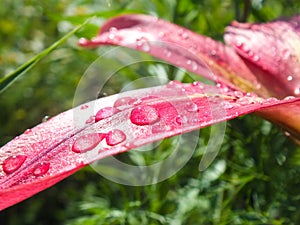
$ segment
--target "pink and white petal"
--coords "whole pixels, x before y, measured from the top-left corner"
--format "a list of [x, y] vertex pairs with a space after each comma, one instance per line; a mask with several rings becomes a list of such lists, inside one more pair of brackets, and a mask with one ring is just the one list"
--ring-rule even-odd
[[[272, 120], [284, 123], [284, 119], [281, 114], [272, 114], [277, 108], [281, 110], [288, 105], [294, 114], [299, 107], [300, 99], [289, 99], [280, 101], [276, 99], [265, 99], [249, 94], [245, 94], [239, 91], [233, 90], [225, 86], [211, 86], [196, 82], [192, 84], [182, 84], [173, 80], [168, 85], [131, 91], [99, 99], [82, 105], [68, 111], [64, 112], [33, 128], [28, 130], [8, 143], [0, 149], [0, 199], [0, 211], [25, 199], [53, 185], [88, 164], [105, 157], [121, 153], [137, 147], [169, 137], [181, 134], [256, 111], [268, 116], [272, 115]], [[100, 110], [112, 108], [117, 108], [99, 120], [91, 120]], [[287, 124], [299, 133], [299, 116], [290, 117], [296, 121]], [[286, 117], [291, 116], [285, 113]]]
[[261, 86], [257, 79], [247, 67], [241, 58], [237, 55], [233, 49], [223, 44], [208, 37], [202, 36], [187, 29], [163, 20], [147, 15], [138, 15], [130, 14], [120, 16], [109, 20], [102, 26], [98, 35], [90, 40], [82, 38], [79, 42], [80, 45], [86, 47], [94, 47], [104, 45], [119, 45], [143, 51], [177, 66], [184, 68], [192, 72], [203, 76], [216, 82], [226, 83], [227, 85], [244, 91], [255, 92], [262, 96], [266, 97], [272, 95], [262, 86]]
[[[224, 38], [226, 43], [234, 47], [239, 54], [252, 64], [252, 69], [260, 82], [274, 93], [276, 97], [283, 98], [291, 95], [296, 96], [300, 96], [300, 41], [299, 16], [293, 18], [284, 20], [277, 20], [272, 22], [261, 24], [245, 24], [233, 22], [232, 25], [226, 28], [226, 32]], [[257, 68], [262, 72], [256, 73]]]

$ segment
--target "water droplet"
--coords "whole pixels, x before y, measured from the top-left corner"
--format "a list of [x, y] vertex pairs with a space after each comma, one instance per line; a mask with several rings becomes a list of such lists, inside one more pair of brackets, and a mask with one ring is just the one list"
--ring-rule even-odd
[[298, 88], [295, 88], [294, 93], [295, 95], [299, 95], [300, 93], [300, 87], [296, 87]]
[[34, 169], [32, 173], [33, 173], [34, 176], [39, 176], [43, 175], [48, 172], [48, 171], [50, 167], [50, 163], [39, 163]]
[[170, 81], [166, 86], [169, 88], [181, 88], [182, 87], [182, 83], [176, 80], [172, 80], [174, 81]]
[[290, 51], [288, 50], [284, 50], [283, 55], [283, 60], [285, 60], [289, 58], [290, 56]]
[[101, 109], [96, 113], [95, 118], [95, 122], [97, 122], [104, 119], [109, 117], [113, 115], [116, 111], [115, 108], [111, 107], [106, 107]]
[[256, 94], [251, 92], [247, 92], [246, 95], [248, 97], [257, 97], [257, 95]]
[[285, 100], [290, 100], [295, 99], [295, 96], [288, 96], [283, 99]]
[[231, 103], [227, 102], [225, 102], [224, 107], [226, 109], [232, 109], [234, 107]]
[[148, 125], [153, 124], [159, 120], [159, 115], [157, 111], [154, 107], [146, 105], [142, 105], [137, 107], [132, 110], [130, 115], [130, 119], [133, 124], [140, 125]]
[[90, 124], [94, 122], [95, 120], [95, 116], [90, 116], [85, 122], [85, 124]]
[[234, 96], [238, 98], [239, 98], [243, 97], [243, 93], [240, 91], [234, 91]]
[[141, 102], [146, 102], [150, 100], [157, 99], [159, 98], [157, 96], [149, 95], [148, 95], [140, 99]]
[[165, 55], [169, 58], [172, 56], [172, 52], [168, 50], [163, 50], [165, 51]]
[[290, 74], [287, 78], [288, 81], [292, 81], [293, 80], [293, 76], [291, 75]]
[[188, 35], [185, 31], [183, 34], [182, 32], [182, 38], [186, 40], [190, 37]]
[[115, 38], [115, 34], [114, 33], [110, 33], [108, 36], [109, 39], [112, 40]]
[[177, 115], [175, 119], [176, 123], [177, 123], [181, 125], [182, 124], [188, 123], [187, 122], [188, 120], [186, 116], [182, 115], [178, 115], [178, 117]]
[[119, 110], [123, 110], [130, 107], [135, 103], [136, 99], [131, 97], [123, 97], [118, 99], [117, 99], [114, 104], [114, 108], [115, 108]]
[[81, 105], [80, 108], [82, 110], [87, 109], [89, 106], [85, 104], [86, 105]]
[[159, 32], [158, 35], [160, 38], [164, 37], [165, 35], [165, 33], [163, 32]]
[[196, 104], [192, 102], [188, 102], [185, 106], [186, 111], [191, 112], [195, 112], [199, 109], [198, 108], [197, 104]]
[[209, 56], [215, 56], [217, 52], [215, 51], [217, 50], [211, 50], [209, 54], [211, 55]]
[[192, 70], [195, 71], [198, 69], [198, 65], [197, 62], [193, 61], [192, 64]]
[[74, 142], [72, 147], [72, 151], [76, 153], [84, 153], [93, 149], [104, 139], [106, 135], [102, 133], [89, 133], [91, 134], [86, 134], [80, 137]]
[[199, 86], [201, 83], [198, 81], [194, 81], [192, 84], [192, 86]]
[[25, 130], [24, 134], [28, 134], [32, 132], [32, 129], [29, 129]]
[[159, 123], [152, 126], [152, 133], [159, 133], [171, 130], [171, 127], [163, 123]]
[[49, 120], [50, 116], [44, 116], [44, 119], [43, 117], [42, 122], [47, 122]]
[[136, 43], [137, 47], [141, 48], [143, 51], [147, 52], [151, 51], [149, 50], [151, 49], [150, 44], [147, 39], [146, 39], [142, 37], [140, 39], [139, 37], [136, 41]]
[[253, 57], [252, 57], [254, 62], [256, 62], [260, 60], [260, 57], [257, 55], [253, 55]]
[[278, 101], [278, 99], [274, 97], [271, 97], [265, 100], [266, 103], [272, 103], [272, 104]]
[[107, 133], [106, 137], [106, 141], [107, 145], [112, 146], [114, 146], [126, 140], [126, 136], [124, 132], [120, 130], [116, 129], [113, 130]]
[[28, 156], [20, 155], [16, 155], [18, 156], [14, 156], [8, 157], [8, 158], [4, 160], [3, 165], [2, 163], [3, 171], [7, 174], [9, 174], [14, 172], [20, 168], [25, 161], [27, 157]]

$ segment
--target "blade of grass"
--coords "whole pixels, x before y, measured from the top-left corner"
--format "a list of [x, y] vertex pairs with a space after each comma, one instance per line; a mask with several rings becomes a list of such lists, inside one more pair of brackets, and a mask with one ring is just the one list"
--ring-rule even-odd
[[91, 18], [88, 18], [85, 22], [75, 28], [60, 39], [54, 43], [49, 47], [23, 64], [15, 70], [7, 75], [1, 79], [0, 80], [0, 94], [20, 76], [28, 71], [32, 68], [33, 68], [35, 64], [45, 57], [51, 52], [57, 48], [65, 42], [68, 38], [74, 34], [89, 22]]

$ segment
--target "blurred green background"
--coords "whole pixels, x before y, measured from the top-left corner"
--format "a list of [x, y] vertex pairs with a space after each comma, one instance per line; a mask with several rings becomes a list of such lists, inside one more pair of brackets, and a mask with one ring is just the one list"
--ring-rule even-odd
[[[228, 122], [226, 134], [220, 153], [211, 166], [203, 172], [199, 172], [198, 166], [210, 133], [210, 128], [202, 129], [198, 145], [194, 155], [185, 167], [172, 177], [156, 185], [137, 187], [124, 186], [102, 178], [88, 166], [67, 179], [23, 202], [0, 212], [0, 223], [4, 225], [84, 224], [216, 224], [300, 224], [300, 149], [277, 128], [268, 122], [254, 116], [250, 115]], [[123, 13], [133, 12], [155, 15], [216, 39], [221, 40], [225, 28], [232, 20], [264, 22], [283, 16], [296, 15], [300, 9], [300, 2], [296, 0], [210, 0], [132, 0], [50, 0], [46, 1], [32, 0], [0, 0], [0, 77], [4, 76], [49, 46], [86, 19], [94, 15], [98, 16], [60, 47], [54, 51], [0, 95], [0, 146], [4, 144], [27, 129], [41, 122], [47, 116], [53, 116], [67, 109], [72, 108], [74, 95], [79, 80], [89, 66], [99, 55], [99, 50], [87, 50], [77, 46], [78, 39], [83, 36], [89, 38], [95, 35], [103, 22], [110, 17]], [[138, 71], [129, 71], [123, 76], [124, 83], [139, 77]], [[153, 157], [160, 161], [160, 154], [129, 156], [133, 162], [135, 157]], [[171, 140], [166, 140], [163, 146], [165, 151], [172, 151]], [[174, 78], [175, 69], [163, 67], [170, 78]], [[111, 93], [116, 93], [123, 87], [115, 85], [112, 81]], [[144, 65], [144, 74], [151, 74], [150, 67], [157, 64]], [[182, 77], [183, 82], [189, 79]], [[114, 83], [120, 85], [118, 81]]]

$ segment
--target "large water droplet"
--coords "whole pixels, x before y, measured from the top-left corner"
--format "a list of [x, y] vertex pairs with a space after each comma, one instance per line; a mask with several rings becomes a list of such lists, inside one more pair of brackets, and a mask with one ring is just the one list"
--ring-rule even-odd
[[93, 149], [104, 139], [106, 135], [102, 133], [91, 133], [82, 136], [77, 139], [76, 140], [73, 144], [72, 149], [73, 152], [78, 153], [83, 153], [89, 151]]
[[22, 155], [18, 155], [16, 156], [12, 156], [4, 160], [3, 165], [2, 163], [3, 171], [7, 174], [9, 174], [14, 172], [20, 168], [24, 162], [26, 160], [27, 156]]
[[33, 173], [34, 176], [39, 176], [43, 175], [48, 172], [48, 171], [50, 167], [50, 163], [39, 163], [34, 169], [32, 173]]
[[107, 133], [106, 137], [106, 141], [107, 145], [114, 146], [120, 143], [121, 143], [126, 140], [126, 136], [124, 132], [120, 130], [116, 129], [114, 129]]
[[148, 125], [153, 124], [159, 120], [159, 115], [157, 111], [154, 107], [146, 105], [142, 105], [137, 107], [132, 110], [130, 115], [130, 119], [133, 124], [140, 125]]
[[134, 104], [137, 99], [130, 97], [123, 97], [118, 99], [117, 99], [114, 104], [114, 108], [118, 109], [119, 110], [123, 110], [130, 107]]
[[95, 118], [95, 122], [97, 122], [104, 119], [109, 117], [113, 115], [116, 111], [115, 108], [111, 107], [107, 107], [100, 109], [96, 114]]
[[192, 102], [188, 102], [185, 106], [186, 111], [191, 112], [195, 112], [199, 109], [198, 108], [197, 104], [196, 104]]

